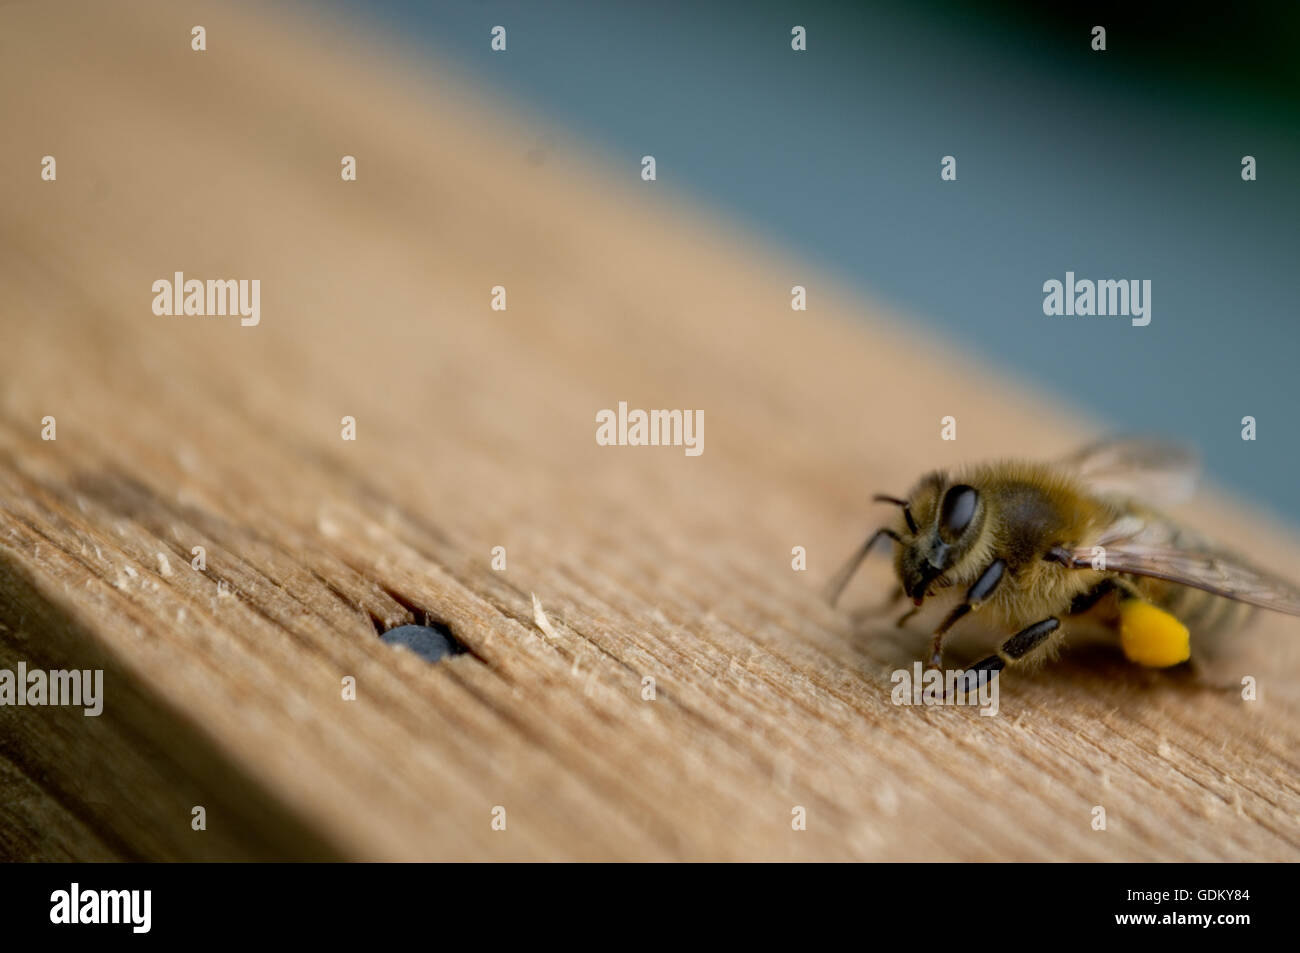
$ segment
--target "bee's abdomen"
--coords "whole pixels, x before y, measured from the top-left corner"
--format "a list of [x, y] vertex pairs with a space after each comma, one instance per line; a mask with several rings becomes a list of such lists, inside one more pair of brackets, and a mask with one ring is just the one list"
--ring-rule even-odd
[[1192, 587], [1131, 577], [1147, 598], [1180, 620], [1191, 632], [1193, 638], [1211, 636], [1241, 628], [1253, 613], [1252, 606]]

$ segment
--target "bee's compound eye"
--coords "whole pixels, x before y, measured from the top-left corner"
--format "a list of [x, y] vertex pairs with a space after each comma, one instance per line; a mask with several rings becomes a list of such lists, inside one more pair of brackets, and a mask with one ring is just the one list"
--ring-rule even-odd
[[947, 491], [942, 501], [939, 525], [941, 532], [950, 538], [960, 536], [969, 526], [974, 516], [978, 500], [978, 493], [973, 487], [966, 485], [955, 485]]

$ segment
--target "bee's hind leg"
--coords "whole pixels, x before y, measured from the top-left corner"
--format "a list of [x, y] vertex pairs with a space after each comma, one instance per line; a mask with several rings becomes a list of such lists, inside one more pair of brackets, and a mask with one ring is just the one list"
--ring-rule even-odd
[[1227, 681], [1216, 677], [1211, 667], [1194, 654], [1184, 662], [1161, 671], [1162, 675], [1191, 690], [1225, 696], [1240, 696], [1243, 687], [1239, 682]]

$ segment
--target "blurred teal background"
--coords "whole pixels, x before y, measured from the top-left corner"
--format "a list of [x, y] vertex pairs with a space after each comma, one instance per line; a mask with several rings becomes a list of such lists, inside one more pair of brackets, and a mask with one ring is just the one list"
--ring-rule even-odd
[[[1210, 15], [1193, 7], [1156, 7], [1138, 16], [1119, 4], [661, 2], [336, 0], [353, 19], [402, 36], [417, 51], [503, 93], [535, 116], [620, 158], [635, 178], [643, 153], [657, 156], [659, 183], [692, 196], [920, 321], [1005, 371], [1057, 392], [1117, 431], [1164, 434], [1191, 443], [1204, 455], [1210, 475], [1300, 526], [1296, 297], [1300, 252], [1300, 4], [1239, 4]], [[1138, 278], [1152, 281], [1152, 322], [1138, 329], [1122, 318], [1046, 318], [1042, 283], [1069, 270], [1081, 278]], [[508, 53], [489, 51], [489, 30], [498, 23], [508, 29]], [[1258, 440], [1242, 442], [1240, 421], [1247, 414], [1258, 419]], [[940, 182], [940, 158], [957, 158], [958, 181]], [[807, 27], [808, 52], [789, 49], [794, 24]], [[1107, 26], [1107, 52], [1089, 49], [1094, 24]], [[1257, 157], [1258, 181], [1241, 180], [1242, 156]], [[936, 365], [929, 387], [942, 388], [945, 369]]]

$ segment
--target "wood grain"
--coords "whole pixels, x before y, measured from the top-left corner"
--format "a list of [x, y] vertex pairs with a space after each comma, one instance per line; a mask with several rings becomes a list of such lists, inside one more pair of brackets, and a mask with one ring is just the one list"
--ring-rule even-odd
[[[640, 182], [638, 156], [597, 156], [458, 80], [444, 67], [419, 73], [386, 48], [293, 12], [151, 2], [0, 6], [0, 116], [7, 134], [0, 158], [0, 666], [103, 667], [107, 702], [98, 720], [65, 709], [0, 708], [0, 855], [13, 858], [712, 859], [1297, 859], [1297, 622], [1265, 616], [1198, 678], [1130, 669], [1109, 643], [1079, 642], [1045, 669], [1004, 680], [1000, 714], [892, 706], [888, 673], [922, 656], [925, 625], [902, 632], [864, 611], [885, 591], [887, 566], [872, 564], [832, 611], [817, 589], [880, 516], [869, 493], [903, 490], [922, 470], [989, 455], [1053, 456], [1096, 432], [1093, 422], [992, 372], [898, 317], [846, 293], [813, 266], [698, 211], [670, 181]], [[595, 413], [618, 404], [704, 410], [705, 452], [595, 445]], [[180, 270], [195, 278], [260, 278], [262, 321], [153, 315], [151, 282]], [[1214, 493], [1186, 517], [1281, 566], [1296, 566], [1297, 542]], [[435, 666], [379, 642], [376, 630], [425, 617], [446, 624], [469, 651]], [[791, 285], [809, 287], [809, 311], [790, 311]], [[359, 181], [340, 181], [341, 155], [357, 155]], [[938, 439], [943, 415], [959, 415], [959, 440]], [[1259, 678], [1260, 700], [1240, 700], [1241, 675]], [[189, 50], [193, 23], [208, 28], [208, 52]], [[546, 610], [554, 636], [534, 624], [532, 594]], [[508, 311], [489, 309], [492, 286], [508, 288]], [[40, 181], [44, 154], [57, 157], [58, 181]], [[208, 830], [190, 830], [190, 808], [207, 807]], [[791, 570], [791, 547], [807, 547], [808, 571]], [[343, 416], [356, 417], [358, 440], [340, 439]], [[40, 439], [44, 416], [57, 418], [57, 441]], [[794, 806], [807, 808], [807, 831], [791, 830]], [[206, 570], [190, 569], [192, 547], [206, 547]], [[507, 570], [491, 569], [492, 547], [506, 547]], [[1106, 807], [1108, 830], [1090, 828], [1095, 805]], [[347, 675], [357, 678], [357, 701], [340, 698]], [[506, 808], [507, 830], [491, 829], [493, 807]]]

